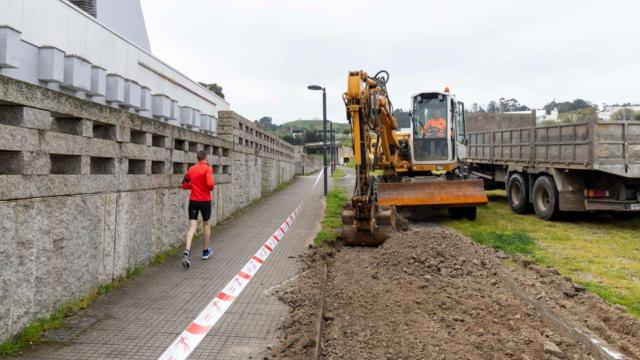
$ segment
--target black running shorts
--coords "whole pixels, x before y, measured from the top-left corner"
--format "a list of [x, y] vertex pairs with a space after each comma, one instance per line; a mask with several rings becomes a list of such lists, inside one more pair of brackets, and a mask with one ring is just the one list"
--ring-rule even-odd
[[204, 221], [208, 221], [211, 216], [212, 207], [210, 201], [190, 201], [188, 207], [189, 220], [198, 220], [198, 214], [201, 213]]

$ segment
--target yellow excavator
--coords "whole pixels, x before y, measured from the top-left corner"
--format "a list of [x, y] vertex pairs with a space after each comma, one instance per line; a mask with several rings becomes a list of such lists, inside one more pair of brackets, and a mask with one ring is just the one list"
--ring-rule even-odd
[[346, 245], [379, 245], [386, 241], [397, 225], [396, 207], [419, 209], [423, 207], [447, 207], [452, 218], [476, 219], [476, 206], [488, 203], [482, 180], [470, 179], [460, 159], [465, 157], [466, 147], [464, 128], [464, 104], [457, 101], [447, 88], [442, 92], [423, 92], [412, 97], [412, 111], [399, 121], [394, 116], [387, 89], [389, 74], [383, 70], [371, 76], [362, 71], [349, 72], [347, 92], [343, 96], [348, 120], [352, 128], [356, 178], [353, 197], [342, 213], [343, 227], [341, 236]]

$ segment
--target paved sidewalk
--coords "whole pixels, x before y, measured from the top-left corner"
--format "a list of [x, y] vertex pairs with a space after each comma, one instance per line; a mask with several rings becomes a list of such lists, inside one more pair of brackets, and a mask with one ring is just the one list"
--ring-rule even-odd
[[276, 342], [277, 329], [289, 309], [269, 293], [273, 288], [293, 277], [299, 269], [297, 256], [302, 254], [319, 229], [324, 209], [321, 183], [310, 193], [311, 188], [316, 176], [298, 178], [291, 186], [261, 202], [240, 216], [215, 229], [213, 235], [214, 254], [207, 262], [200, 259], [200, 242], [194, 245], [194, 256], [191, 269], [185, 271], [181, 265], [181, 255], [173, 257], [164, 264], [150, 269], [123, 288], [107, 294], [82, 313], [69, 319], [64, 327], [48, 335], [56, 342], [39, 346], [34, 352], [23, 355], [29, 359], [156, 359], [238, 271], [299, 203], [305, 197], [305, 203], [295, 223], [265, 263], [261, 270], [188, 359], [260, 359], [267, 346]]

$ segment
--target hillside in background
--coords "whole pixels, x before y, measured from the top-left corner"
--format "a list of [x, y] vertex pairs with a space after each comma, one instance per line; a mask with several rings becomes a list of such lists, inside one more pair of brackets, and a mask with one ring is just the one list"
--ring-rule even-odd
[[[285, 123], [278, 126], [278, 132], [282, 135], [286, 134], [290, 134], [294, 131], [299, 130], [311, 130], [322, 131], [323, 127], [323, 120], [296, 120], [289, 122]], [[333, 122], [333, 127], [337, 134], [350, 133], [350, 124], [346, 123], [339, 123]], [[329, 122], [327, 126], [329, 129]]]

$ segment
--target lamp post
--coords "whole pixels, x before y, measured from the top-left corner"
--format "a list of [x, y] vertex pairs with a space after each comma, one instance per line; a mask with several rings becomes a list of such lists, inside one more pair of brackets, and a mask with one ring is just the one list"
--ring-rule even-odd
[[310, 90], [317, 91], [321, 90], [323, 94], [323, 161], [324, 167], [323, 165], [324, 188], [324, 196], [326, 197], [328, 192], [327, 163], [327, 128], [326, 105], [326, 89], [318, 85], [309, 85], [308, 88]]
[[335, 165], [334, 148], [334, 138], [332, 122], [329, 122], [330, 126], [329, 137], [330, 135], [330, 154], [331, 174], [333, 177], [335, 170], [334, 163]]

